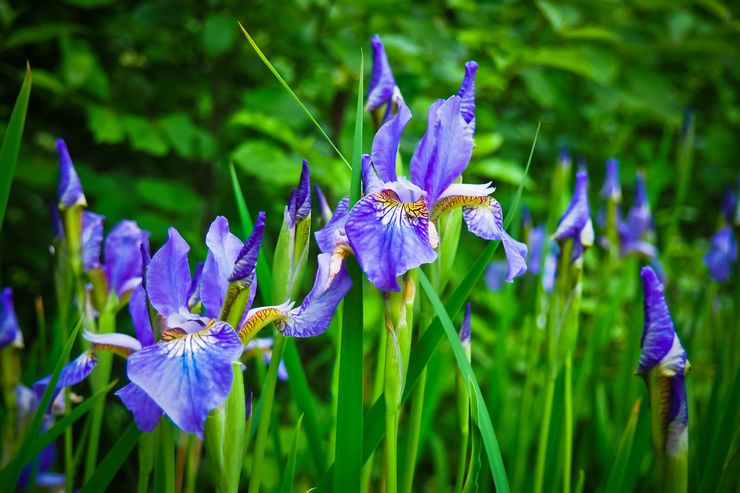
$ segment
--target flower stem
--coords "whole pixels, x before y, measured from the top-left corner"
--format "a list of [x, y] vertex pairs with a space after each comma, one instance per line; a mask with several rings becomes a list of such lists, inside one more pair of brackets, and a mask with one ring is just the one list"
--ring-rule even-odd
[[540, 431], [535, 472], [534, 493], [541, 493], [543, 488], [544, 472], [549, 432], [553, 403], [556, 378], [556, 373], [551, 373], [548, 377], [545, 392], [545, 398]]
[[397, 427], [398, 421], [398, 412], [387, 411], [386, 414], [386, 437], [385, 441], [386, 451], [386, 493], [397, 493], [397, 486], [398, 482], [397, 473], [397, 445], [398, 431]]
[[572, 351], [569, 351], [566, 355], [564, 363], [565, 407], [565, 421], [564, 425], [565, 435], [564, 440], [563, 479], [563, 487], [564, 493], [570, 493], [571, 489], [572, 450], [573, 446], [573, 412], [572, 389]]
[[252, 473], [249, 486], [249, 493], [255, 493], [259, 492], [261, 479], [262, 465], [266, 446], [267, 434], [269, 430], [270, 421], [279, 365], [285, 344], [286, 338], [280, 334], [276, 334], [272, 356], [263, 389], [262, 399], [263, 405], [260, 421], [258, 425], [252, 469]]

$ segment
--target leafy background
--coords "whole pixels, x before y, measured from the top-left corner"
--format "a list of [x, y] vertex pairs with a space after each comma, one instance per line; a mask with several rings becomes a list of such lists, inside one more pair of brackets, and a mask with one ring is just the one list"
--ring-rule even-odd
[[[26, 330], [34, 331], [33, 296], [52, 300], [50, 207], [58, 178], [54, 138], [64, 137], [80, 174], [91, 209], [106, 216], [107, 231], [122, 218], [133, 218], [152, 233], [152, 245], [162, 244], [168, 225], [176, 226], [193, 247], [194, 257], [204, 257], [204, 231], [216, 213], [237, 220], [228, 177], [228, 162], [235, 162], [250, 210], [268, 213], [268, 245], [275, 238], [285, 201], [298, 178], [302, 158], [311, 161], [313, 177], [324, 189], [333, 204], [346, 193], [350, 174], [253, 52], [240, 33], [236, 21], [241, 20], [270, 59], [342, 149], [351, 148], [352, 114], [360, 47], [368, 56], [370, 35], [381, 33], [398, 83], [415, 116], [401, 145], [407, 157], [424, 129], [426, 108], [433, 100], [456, 91], [466, 59], [478, 60], [476, 149], [465, 179], [469, 181], [494, 179], [499, 200], [508, 206], [518, 183], [539, 121], [542, 127], [524, 197], [536, 220], [547, 216], [551, 167], [564, 144], [589, 164], [595, 199], [606, 157], [619, 157], [626, 197], [630, 195], [636, 167], [645, 167], [659, 233], [669, 225], [676, 189], [675, 150], [685, 112], [692, 111], [696, 132], [693, 173], [688, 196], [678, 213], [684, 244], [666, 251], [682, 271], [681, 283], [689, 292], [707, 279], [699, 259], [716, 227], [721, 195], [736, 180], [740, 150], [740, 21], [740, 4], [720, 1], [604, 1], [531, 2], [450, 0], [419, 3], [392, 1], [341, 2], [302, 0], [292, 2], [71, 0], [23, 2], [0, 1], [0, 126], [7, 122], [28, 59], [33, 69], [34, 84], [23, 145], [0, 246], [0, 279], [16, 291], [16, 307]], [[500, 328], [506, 328], [518, 317], [509, 297], [484, 297]], [[463, 241], [460, 264], [470, 261], [482, 247], [482, 241]], [[481, 349], [480, 365], [491, 368], [491, 356]], [[483, 336], [482, 347], [494, 344], [495, 336]]]

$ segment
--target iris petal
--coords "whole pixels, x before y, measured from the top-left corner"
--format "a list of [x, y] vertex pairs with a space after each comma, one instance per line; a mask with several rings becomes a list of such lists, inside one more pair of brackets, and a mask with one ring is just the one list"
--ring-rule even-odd
[[59, 158], [60, 174], [60, 178], [58, 190], [58, 195], [60, 208], [66, 209], [76, 205], [86, 206], [86, 200], [79, 177], [75, 169], [66, 145], [63, 139], [57, 139], [56, 145]]
[[201, 299], [210, 317], [218, 317], [228, 289], [229, 280], [240, 252], [244, 245], [237, 237], [230, 232], [228, 220], [224, 216], [219, 216], [212, 222], [206, 237], [206, 243], [209, 249], [201, 278]]
[[337, 243], [346, 240], [345, 226], [349, 212], [349, 196], [342, 199], [338, 204], [331, 218], [324, 228], [315, 233], [315, 238], [320, 250], [324, 253], [328, 253], [332, 251]]
[[153, 331], [150, 318], [149, 310], [146, 301], [146, 294], [143, 286], [139, 285], [132, 292], [129, 304], [129, 310], [133, 323], [134, 328], [136, 335], [142, 346], [148, 346], [154, 344], [154, 340]]
[[140, 387], [134, 383], [130, 383], [115, 393], [122, 401], [127, 409], [132, 412], [135, 422], [140, 430], [146, 432], [150, 432], [154, 430], [164, 412], [148, 394]]
[[208, 414], [225, 400], [231, 388], [233, 376], [232, 363], [238, 360], [243, 347], [235, 331], [226, 322], [215, 322], [196, 334], [173, 330], [164, 333], [161, 341], [134, 353], [129, 357], [127, 373], [131, 381], [143, 389], [164, 411], [180, 429], [202, 437], [205, 420]]
[[12, 290], [9, 288], [4, 288], [0, 293], [0, 348], [13, 343], [17, 347], [22, 348], [24, 344], [22, 333], [19, 327], [12, 299]]
[[[55, 392], [62, 388], [75, 385], [85, 379], [92, 371], [97, 363], [97, 358], [93, 351], [87, 350], [82, 353], [74, 360], [63, 367], [56, 385]], [[39, 400], [40, 400], [51, 380], [51, 375], [48, 376], [38, 381], [33, 384], [33, 389]]]
[[446, 100], [439, 100], [432, 105], [429, 111], [427, 131], [420, 141], [415, 151], [410, 163], [412, 181], [417, 185], [423, 188], [428, 194], [427, 200], [432, 207], [444, 191], [462, 174], [470, 159], [473, 147], [473, 127], [471, 123], [466, 122], [461, 113], [461, 97], [453, 96]]
[[365, 197], [356, 203], [350, 212], [345, 227], [350, 244], [363, 270], [373, 284], [381, 290], [392, 291], [401, 290], [395, 278], [420, 265], [436, 260], [436, 253], [431, 245], [429, 233], [429, 211], [423, 196], [414, 202], [402, 202], [395, 191], [387, 189]]
[[105, 349], [126, 357], [142, 348], [142, 344], [137, 339], [125, 334], [117, 333], [110, 333], [98, 334], [86, 331], [83, 336], [87, 341], [91, 342], [95, 349]]
[[88, 211], [84, 211], [82, 217], [81, 242], [81, 248], [83, 267], [86, 270], [94, 269], [100, 265], [100, 255], [103, 238], [103, 226], [104, 216]]
[[161, 314], [166, 316], [178, 312], [182, 309], [187, 310], [188, 292], [191, 283], [191, 279], [188, 261], [189, 246], [175, 228], [170, 228], [168, 232], [169, 236], [168, 241], [155, 254], [152, 258], [147, 271], [147, 290], [151, 304]]
[[458, 92], [458, 95], [461, 99], [460, 111], [465, 121], [472, 124], [474, 129], [475, 123], [475, 76], [478, 66], [478, 64], [474, 61], [470, 61], [465, 64], [465, 75]]
[[724, 282], [729, 277], [733, 264], [737, 262], [738, 249], [736, 240], [731, 226], [726, 226], [713, 235], [710, 248], [703, 259], [705, 264], [708, 268], [710, 274], [717, 282]]
[[402, 133], [411, 118], [411, 114], [408, 108], [403, 101], [398, 101], [398, 113], [390, 119], [379, 128], [373, 140], [371, 154], [373, 163], [381, 180], [385, 182], [391, 182], [396, 180], [396, 163], [398, 150]]
[[373, 65], [370, 82], [368, 88], [366, 110], [373, 111], [385, 105], [391, 105], [396, 84], [391, 70], [383, 44], [379, 36], [376, 34], [371, 38], [371, 42], [373, 53]]
[[141, 246], [148, 251], [148, 242], [149, 232], [140, 229], [135, 221], [123, 220], [109, 233], [105, 243], [105, 262], [104, 266], [110, 289], [115, 291], [119, 297], [139, 284], [142, 276]]

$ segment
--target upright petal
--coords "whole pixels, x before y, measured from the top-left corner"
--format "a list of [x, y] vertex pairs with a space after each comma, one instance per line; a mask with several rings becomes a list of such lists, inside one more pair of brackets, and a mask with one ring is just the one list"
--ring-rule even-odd
[[315, 233], [315, 239], [322, 253], [330, 253], [336, 244], [343, 241], [347, 242], [346, 237], [345, 227], [349, 211], [349, 196], [342, 199], [338, 204], [331, 218], [324, 228]]
[[458, 95], [461, 99], [460, 111], [467, 124], [472, 122], [474, 130], [475, 122], [475, 76], [478, 66], [478, 64], [474, 61], [470, 61], [465, 64], [465, 75], [458, 92]]
[[411, 113], [403, 101], [399, 101], [397, 114], [384, 123], [378, 130], [374, 138], [372, 145], [372, 162], [380, 178], [384, 182], [391, 182], [396, 180], [396, 167], [397, 155], [402, 134], [411, 117]]
[[571, 201], [565, 213], [561, 217], [556, 230], [552, 237], [556, 240], [562, 242], [569, 239], [573, 239], [573, 260], [581, 256], [584, 247], [592, 246], [594, 239], [594, 234], [593, 225], [590, 216], [590, 211], [588, 199], [588, 176], [585, 169], [580, 169], [576, 175], [576, 183]]
[[[69, 387], [75, 385], [85, 379], [92, 371], [97, 363], [97, 358], [94, 352], [90, 350], [87, 350], [82, 353], [74, 360], [63, 367], [56, 385], [55, 393], [65, 387]], [[39, 401], [51, 381], [51, 375], [49, 375], [33, 384], [33, 389], [36, 394]]]
[[66, 145], [63, 139], [57, 139], [56, 145], [59, 158], [60, 174], [60, 178], [58, 192], [59, 205], [61, 209], [66, 209], [76, 205], [86, 206], [86, 199], [82, 189], [81, 183], [73, 164]]
[[373, 164], [371, 156], [367, 154], [363, 154], [361, 159], [362, 171], [362, 184], [363, 194], [368, 195], [374, 193], [384, 188], [384, 181], [380, 178], [379, 173], [375, 166]]
[[466, 122], [461, 113], [461, 97], [453, 96], [446, 100], [439, 100], [432, 105], [429, 111], [427, 131], [419, 143], [411, 160], [411, 174], [413, 182], [425, 190], [428, 194], [427, 200], [432, 208], [444, 191], [462, 174], [470, 159], [473, 147], [473, 127], [471, 123]]
[[349, 242], [363, 270], [373, 284], [381, 290], [390, 291], [399, 291], [400, 287], [397, 282], [397, 277], [418, 266], [436, 260], [436, 254], [430, 240], [429, 210], [423, 197], [413, 202], [402, 202], [396, 192], [389, 188], [365, 197], [355, 204], [348, 216], [345, 228]]
[[331, 254], [323, 253], [318, 256], [318, 270], [313, 288], [305, 298], [300, 306], [289, 311], [286, 317], [275, 321], [276, 328], [285, 336], [300, 337], [316, 336], [324, 332], [330, 323], [338, 305], [351, 287], [352, 282], [343, 265], [338, 272], [333, 273], [331, 267]]
[[100, 265], [100, 255], [103, 238], [103, 226], [104, 216], [87, 211], [84, 211], [82, 216], [81, 247], [83, 267], [86, 270], [94, 269]]
[[308, 217], [311, 212], [310, 174], [309, 165], [308, 161], [303, 160], [301, 174], [299, 180], [299, 184], [296, 190], [296, 201], [295, 216], [293, 220], [294, 223]]
[[628, 212], [625, 222], [621, 225], [620, 232], [623, 253], [635, 250], [642, 251], [644, 248], [637, 248], [635, 244], [644, 241], [650, 243], [654, 238], [654, 234], [653, 220], [647, 192], [645, 177], [644, 173], [638, 170], [636, 177], [636, 184], [635, 197], [632, 206]]
[[609, 200], [620, 201], [621, 199], [621, 185], [619, 179], [619, 160], [611, 158], [606, 161], [606, 171], [604, 183], [600, 193], [601, 197], [605, 200], [611, 199]]
[[379, 36], [376, 34], [371, 38], [371, 42], [373, 53], [373, 64], [371, 78], [368, 88], [366, 110], [373, 111], [380, 108], [384, 105], [391, 105], [396, 85], [385, 51], [384, 46]]
[[228, 289], [229, 278], [234, 270], [237, 258], [244, 245], [241, 240], [230, 232], [228, 220], [224, 216], [219, 216], [212, 222], [206, 237], [206, 244], [209, 249], [201, 277], [201, 284], [200, 295], [208, 314], [212, 317], [218, 317]]
[[638, 374], [644, 374], [659, 365], [665, 371], [674, 374], [683, 374], [687, 367], [686, 354], [676, 334], [674, 326], [664, 295], [664, 288], [653, 268], [643, 267], [641, 271], [641, 276], [643, 281], [644, 303], [644, 327], [641, 340], [641, 352], [638, 370]]
[[169, 239], [153, 256], [147, 270], [146, 281], [146, 288], [151, 304], [161, 314], [165, 316], [178, 312], [182, 309], [187, 309], [187, 294], [191, 283], [191, 279], [188, 258], [189, 246], [178, 232], [172, 227], [168, 230]]
[[154, 338], [149, 311], [146, 300], [146, 294], [143, 286], [139, 285], [133, 289], [129, 303], [129, 310], [137, 338], [143, 346], [148, 346], [154, 344]]
[[17, 320], [12, 298], [12, 290], [9, 288], [4, 288], [0, 293], [0, 348], [12, 344], [21, 349], [24, 345], [23, 336]]
[[703, 258], [705, 264], [708, 268], [710, 275], [718, 282], [723, 282], [727, 280], [730, 275], [733, 264], [737, 263], [738, 253], [738, 245], [731, 226], [725, 226], [712, 236], [710, 249]]
[[231, 366], [239, 358], [243, 347], [234, 329], [224, 322], [214, 322], [199, 332], [190, 334], [176, 330], [165, 332], [161, 341], [134, 353], [128, 359], [127, 373], [132, 382], [140, 387], [172, 420], [182, 430], [193, 433], [202, 438], [205, 419], [209, 413], [223, 402], [230, 391], [233, 377]]
[[156, 403], [142, 388], [133, 383], [129, 383], [121, 389], [115, 393], [122, 401], [127, 409], [132, 412], [133, 416], [138, 428], [142, 431], [147, 432], [153, 431], [164, 413], [162, 409]]
[[105, 242], [105, 263], [104, 267], [109, 287], [120, 297], [140, 283], [143, 273], [141, 251], [142, 245], [148, 252], [148, 245], [149, 231], [141, 230], [135, 221], [123, 220], [110, 232]]

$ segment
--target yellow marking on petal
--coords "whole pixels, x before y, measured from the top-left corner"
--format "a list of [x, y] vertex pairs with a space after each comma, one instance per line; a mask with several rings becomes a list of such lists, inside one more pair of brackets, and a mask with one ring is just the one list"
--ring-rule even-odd
[[256, 310], [244, 323], [240, 328], [238, 332], [239, 337], [243, 344], [245, 344], [263, 328], [272, 322], [282, 319], [287, 318], [285, 314], [277, 307], [265, 307]]
[[402, 202], [399, 198], [396, 192], [390, 189], [386, 189], [376, 192], [373, 196], [380, 210], [384, 213], [389, 209], [393, 209], [401, 206], [406, 217], [411, 220], [416, 220], [420, 218], [429, 216], [429, 211], [425, 200], [422, 196], [416, 202]]
[[492, 197], [486, 196], [478, 196], [452, 195], [441, 199], [436, 203], [432, 211], [430, 219], [432, 222], [436, 222], [443, 213], [452, 209], [465, 206], [472, 207], [489, 206], [497, 202]]
[[105, 350], [126, 358], [135, 351], [131, 350], [133, 349], [107, 344], [93, 344], [93, 348], [96, 350]]

